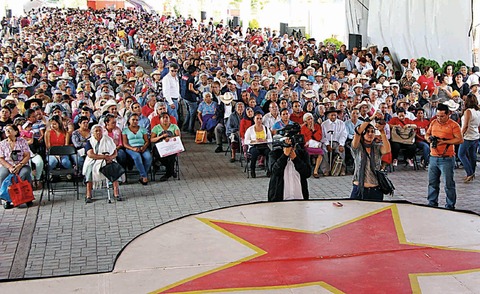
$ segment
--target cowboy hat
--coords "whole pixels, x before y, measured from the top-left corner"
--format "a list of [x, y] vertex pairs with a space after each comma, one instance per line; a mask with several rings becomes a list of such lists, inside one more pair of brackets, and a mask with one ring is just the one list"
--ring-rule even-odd
[[315, 91], [313, 90], [305, 90], [307, 91], [303, 92], [303, 96], [306, 98], [311, 99], [315, 97], [316, 97]]
[[334, 102], [328, 98], [324, 98], [320, 104], [324, 104], [331, 103]]
[[107, 111], [108, 111], [108, 108], [112, 106], [116, 106], [116, 107], [118, 106], [116, 102], [114, 101], [116, 100], [110, 99], [101, 107], [101, 112], [102, 114]]
[[440, 100], [440, 99], [437, 95], [433, 95], [429, 97], [426, 99], [430, 102], [439, 102]]
[[328, 110], [325, 111], [325, 115], [329, 115], [330, 113], [334, 113], [334, 112], [338, 114], [339, 112], [340, 114], [341, 110], [339, 110], [334, 107], [329, 107]]
[[7, 96], [7, 97], [1, 100], [1, 107], [6, 107], [4, 106], [8, 103], [6, 102], [14, 102], [15, 105], [19, 104], [18, 103], [17, 99], [14, 98], [10, 96]]
[[25, 109], [29, 109], [31, 108], [31, 104], [33, 103], [37, 103], [40, 107], [41, 109], [43, 106], [43, 101], [41, 99], [35, 98], [31, 98], [33, 99], [29, 99], [25, 101], [24, 106]]
[[370, 103], [366, 102], [367, 101], [362, 101], [362, 102], [358, 104], [353, 108], [358, 109], [359, 109], [363, 106], [367, 106], [368, 108], [372, 108], [371, 107]]
[[161, 72], [158, 70], [153, 71], [150, 75], [151, 75], [152, 78], [154, 75], [161, 75]]
[[377, 84], [375, 88], [374, 89], [378, 91], [383, 91], [384, 89], [382, 84]]
[[355, 90], [357, 88], [363, 88], [363, 85], [361, 83], [357, 83], [353, 86], [352, 90]]
[[445, 105], [447, 105], [450, 111], [455, 111], [459, 108], [459, 104], [453, 101], [453, 100], [449, 100], [442, 103]]
[[24, 84], [22, 83], [24, 82], [14, 82], [14, 85], [10, 88], [25, 88], [28, 87]]
[[68, 73], [69, 72], [64, 71], [61, 76], [60, 79], [69, 80], [71, 80], [72, 79]]
[[229, 104], [233, 101], [233, 97], [234, 98], [232, 93], [228, 92], [224, 93], [224, 94], [219, 96], [220, 101], [223, 103], [228, 105]]

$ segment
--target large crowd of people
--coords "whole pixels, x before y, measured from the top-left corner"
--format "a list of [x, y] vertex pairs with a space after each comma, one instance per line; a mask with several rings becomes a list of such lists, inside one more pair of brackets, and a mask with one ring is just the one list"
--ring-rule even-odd
[[[461, 136], [465, 139], [458, 149], [458, 157], [465, 169], [465, 184], [474, 180], [479, 136], [479, 68], [462, 67], [457, 73], [449, 65], [441, 75], [429, 67], [418, 69], [416, 59], [395, 62], [388, 47], [381, 49], [376, 45], [348, 50], [344, 44], [339, 48], [297, 35], [281, 35], [269, 29], [250, 29], [246, 31], [209, 20], [159, 15], [136, 10], [91, 10], [43, 8], [28, 12], [26, 16], [2, 19], [0, 54], [0, 81], [2, 88], [0, 119], [0, 137], [6, 142], [1, 146], [0, 169], [2, 176], [15, 171], [39, 188], [44, 163], [48, 162], [49, 169], [76, 166], [82, 171], [84, 162], [95, 160], [115, 160], [127, 168], [134, 166], [139, 170], [141, 185], [148, 185], [148, 171], [162, 164], [168, 167], [160, 182], [176, 176], [173, 168], [174, 158], [161, 158], [152, 146], [159, 141], [200, 129], [206, 131], [208, 141], [216, 143], [215, 153], [223, 152], [230, 145], [230, 162], [236, 162], [239, 154], [246, 155], [250, 160], [250, 174], [255, 179], [257, 165], [264, 165], [268, 177], [272, 171], [269, 162], [270, 148], [261, 148], [255, 143], [274, 140], [281, 129], [290, 124], [299, 124], [305, 139], [304, 146], [313, 163], [313, 177], [345, 175], [353, 161], [351, 143], [361, 123], [373, 118], [372, 126], [382, 120], [382, 135], [376, 130], [375, 141], [382, 142], [383, 131], [391, 142], [391, 153], [382, 154], [381, 166], [397, 166], [402, 151], [407, 165], [414, 166], [416, 153], [421, 152], [421, 167], [428, 168], [431, 154], [430, 124], [437, 119], [441, 104], [447, 106], [449, 119], [461, 125]], [[47, 156], [50, 146], [73, 145], [78, 150], [79, 160], [67, 157]], [[26, 141], [31, 153], [11, 159], [7, 151]], [[103, 136], [109, 136], [108, 155], [99, 155], [92, 142], [104, 142]], [[141, 58], [154, 69], [150, 76], [137, 60]], [[438, 189], [439, 178], [432, 178], [430, 184]], [[89, 170], [87, 181], [95, 181], [95, 174]], [[87, 192], [86, 202], [91, 202], [91, 194]], [[121, 199], [116, 185], [115, 196]], [[362, 130], [376, 129], [363, 126]]]

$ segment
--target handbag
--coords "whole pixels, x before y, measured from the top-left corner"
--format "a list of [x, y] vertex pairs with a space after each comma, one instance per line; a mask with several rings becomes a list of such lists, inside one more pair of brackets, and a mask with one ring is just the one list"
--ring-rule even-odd
[[392, 142], [395, 142], [403, 144], [410, 145], [414, 144], [415, 138], [415, 131], [414, 129], [409, 127], [393, 126], [393, 128], [391, 132], [391, 138]]
[[18, 175], [14, 175], [11, 180], [11, 184], [8, 188], [8, 193], [14, 206], [16, 207], [22, 204], [30, 202], [36, 199], [33, 194], [33, 190], [31, 184], [27, 181], [21, 179]]
[[106, 164], [99, 169], [100, 173], [104, 175], [110, 182], [114, 182], [118, 180], [125, 172], [124, 168], [118, 163], [114, 161], [111, 162]]
[[8, 189], [9, 187], [12, 183], [12, 179], [14, 176], [15, 175], [10, 173], [4, 180], [1, 184], [0, 189], [0, 199], [2, 199], [8, 202], [12, 202], [11, 198], [10, 197]]
[[205, 130], [197, 130], [196, 132], [195, 143], [200, 144], [206, 143], [207, 141], [207, 131]]
[[389, 178], [388, 177], [386, 172], [384, 171], [376, 170], [375, 167], [375, 162], [373, 154], [374, 154], [372, 149], [372, 155], [367, 154], [368, 157], [370, 162], [370, 166], [375, 175], [377, 179], [378, 184], [381, 191], [384, 195], [389, 195], [393, 196], [395, 188], [393, 184]]

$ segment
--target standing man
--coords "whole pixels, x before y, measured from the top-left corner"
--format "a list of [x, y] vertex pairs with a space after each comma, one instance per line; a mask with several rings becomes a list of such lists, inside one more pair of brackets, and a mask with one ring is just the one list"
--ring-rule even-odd
[[327, 158], [327, 160], [323, 160], [321, 166], [324, 176], [330, 176], [331, 168], [333, 164], [331, 161], [334, 161], [334, 154], [338, 154], [342, 159], [342, 166], [340, 175], [344, 176], [346, 167], [345, 166], [345, 145], [347, 138], [347, 131], [345, 125], [345, 123], [337, 118], [339, 112], [341, 112], [334, 107], [330, 107], [325, 113], [328, 119], [322, 123], [322, 143], [326, 146], [326, 150], [324, 150], [324, 154], [330, 153], [332, 158]]
[[178, 115], [177, 111], [178, 107], [178, 101], [180, 98], [180, 91], [179, 80], [177, 76], [178, 71], [179, 67], [176, 63], [170, 63], [169, 68], [169, 72], [162, 80], [162, 88], [163, 96], [168, 104], [168, 114], [175, 117], [178, 122]]
[[195, 86], [195, 79], [198, 74], [198, 69], [194, 65], [190, 65], [187, 69], [188, 73], [187, 77], [188, 77], [186, 85], [187, 87], [185, 94], [184, 101], [187, 107], [187, 112], [183, 126], [183, 130], [187, 131], [191, 134], [194, 134], [195, 119], [197, 115], [198, 102], [198, 98], [201, 93]]
[[436, 114], [436, 119], [432, 121], [425, 135], [425, 139], [430, 145], [430, 155], [428, 173], [429, 178], [428, 191], [428, 205], [438, 207], [438, 199], [440, 187], [440, 177], [442, 173], [445, 180], [446, 205], [444, 206], [448, 209], [455, 209], [456, 197], [456, 190], [454, 178], [455, 158], [455, 145], [463, 143], [463, 139], [459, 125], [454, 121], [449, 118], [450, 111], [447, 105], [439, 103]]

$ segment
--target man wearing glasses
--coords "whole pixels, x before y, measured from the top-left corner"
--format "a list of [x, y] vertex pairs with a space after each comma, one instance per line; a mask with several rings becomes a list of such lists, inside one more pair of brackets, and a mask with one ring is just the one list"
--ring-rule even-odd
[[165, 76], [162, 80], [162, 89], [163, 95], [165, 99], [168, 104], [168, 111], [169, 115], [174, 116], [178, 122], [178, 115], [177, 111], [178, 107], [178, 101], [180, 98], [180, 90], [179, 81], [177, 75], [179, 67], [176, 63], [171, 63], [169, 66], [169, 74], [165, 75]]

